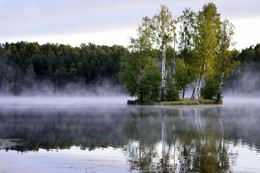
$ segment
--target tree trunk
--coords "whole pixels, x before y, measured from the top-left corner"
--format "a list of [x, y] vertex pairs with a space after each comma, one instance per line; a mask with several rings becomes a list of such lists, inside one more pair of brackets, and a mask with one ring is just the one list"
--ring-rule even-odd
[[197, 89], [199, 81], [199, 79], [197, 79], [197, 80], [193, 82], [193, 89], [192, 94], [190, 98], [190, 100], [194, 100], [195, 98], [195, 96]]
[[218, 105], [220, 102], [222, 93], [224, 81], [224, 77], [225, 75], [224, 71], [222, 71], [221, 79], [218, 91], [216, 102]]
[[198, 85], [196, 93], [195, 97], [196, 95], [198, 99], [201, 95], [201, 90], [203, 83], [204, 79], [204, 75], [203, 74], [202, 78], [199, 79]]
[[195, 99], [195, 94], [196, 86], [196, 82], [197, 81], [193, 82], [193, 87], [192, 94], [190, 98], [190, 101]]
[[198, 84], [197, 90], [195, 96], [197, 95], [198, 99], [201, 95], [201, 90], [204, 80], [205, 72], [206, 68], [206, 64], [203, 64], [202, 67], [202, 73], [200, 78]]
[[183, 88], [182, 91], [182, 98], [186, 97], [185, 96], [185, 88]]
[[166, 91], [165, 92], [166, 82], [166, 47], [164, 44], [162, 47], [162, 74], [161, 89], [161, 101], [163, 101], [165, 97]]

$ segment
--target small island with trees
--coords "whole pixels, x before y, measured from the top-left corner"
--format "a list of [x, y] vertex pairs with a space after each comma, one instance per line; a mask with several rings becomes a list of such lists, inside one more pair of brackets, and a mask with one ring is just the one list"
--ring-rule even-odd
[[[234, 26], [227, 20], [222, 20], [215, 3], [208, 3], [203, 6], [201, 11], [195, 12], [188, 8], [183, 11], [182, 15], [175, 19], [173, 17], [167, 6], [162, 5], [158, 14], [154, 15], [152, 18], [148, 17], [144, 17], [137, 30], [137, 37], [130, 40], [129, 52], [123, 55], [120, 66], [119, 80], [125, 85], [127, 91], [131, 96], [137, 99], [133, 101], [128, 101], [128, 104], [157, 104], [164, 105], [207, 104], [222, 104], [222, 99], [223, 87], [231, 72], [234, 72], [239, 63], [236, 59], [239, 54], [238, 50], [230, 50], [233, 43], [232, 38], [234, 34]], [[187, 97], [184, 96], [188, 86], [192, 89], [191, 95]]]

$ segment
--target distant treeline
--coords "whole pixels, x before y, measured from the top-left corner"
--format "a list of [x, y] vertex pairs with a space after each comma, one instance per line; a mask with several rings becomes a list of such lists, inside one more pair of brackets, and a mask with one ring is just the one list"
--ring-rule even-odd
[[51, 83], [55, 90], [60, 89], [67, 84], [80, 82], [87, 85], [105, 79], [114, 82], [118, 82], [117, 72], [119, 71], [120, 57], [128, 50], [121, 46], [99, 46], [92, 44], [83, 44], [79, 47], [71, 47], [70, 45], [54, 44], [47, 43], [40, 46], [37, 42], [33, 43], [21, 42], [0, 44], [0, 94], [4, 94], [8, 93], [17, 95], [21, 93], [25, 90], [29, 90], [34, 87], [38, 83], [46, 82]]
[[255, 45], [257, 46], [251, 46], [242, 50], [237, 57], [237, 61], [241, 62], [240, 63], [240, 64], [234, 73], [232, 73], [230, 78], [226, 86], [226, 90], [229, 91], [235, 95], [249, 95], [254, 96], [258, 95], [259, 97], [260, 85], [260, 44]]

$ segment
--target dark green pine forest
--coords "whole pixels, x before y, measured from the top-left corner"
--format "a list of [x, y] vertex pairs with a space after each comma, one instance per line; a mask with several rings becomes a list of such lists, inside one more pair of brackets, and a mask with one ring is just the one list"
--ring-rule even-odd
[[119, 70], [120, 57], [127, 52], [127, 49], [121, 46], [98, 46], [90, 43], [88, 44], [83, 44], [79, 47], [71, 47], [70, 45], [54, 44], [49, 43], [41, 45], [37, 43], [30, 43], [21, 41], [23, 42], [11, 43], [5, 43], [0, 45], [0, 93], [3, 95], [7, 94], [18, 95], [22, 94], [25, 91], [36, 90], [40, 90], [44, 85], [48, 85], [49, 89], [53, 91], [53, 93], [60, 91], [68, 84], [74, 84], [81, 85], [84, 89], [91, 84], [101, 84], [104, 80], [109, 81], [113, 84], [118, 84], [118, 79], [117, 75]]

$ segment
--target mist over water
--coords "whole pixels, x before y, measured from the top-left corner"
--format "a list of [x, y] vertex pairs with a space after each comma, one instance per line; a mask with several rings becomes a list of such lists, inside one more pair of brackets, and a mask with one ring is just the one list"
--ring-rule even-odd
[[229, 105], [233, 104], [238, 105], [260, 105], [260, 77], [259, 79], [260, 74], [253, 65], [246, 66], [245, 64], [241, 66], [243, 67], [238, 67], [238, 68], [235, 73], [234, 78], [230, 78], [224, 90], [223, 97], [223, 101], [224, 105], [228, 104]]
[[93, 84], [88, 86], [78, 83], [68, 84], [61, 89], [55, 92], [54, 86], [49, 83], [45, 82], [31, 90], [24, 91], [24, 92], [17, 96], [11, 95], [7, 93], [0, 96], [0, 107], [7, 106], [43, 106], [41, 105], [48, 106], [82, 106], [112, 106], [125, 105], [130, 98], [126, 93], [123, 87], [117, 84], [117, 85], [111, 83], [105, 80], [102, 84]]
[[260, 98], [240, 97], [236, 97], [228, 96], [223, 99], [223, 104], [226, 105], [246, 105], [244, 106], [253, 105], [251, 106], [256, 105], [260, 105]]
[[127, 101], [130, 98], [127, 96], [84, 96], [86, 97], [58, 96], [54, 97], [54, 96], [41, 97], [37, 96], [31, 97], [19, 96], [21, 97], [1, 97], [0, 100], [0, 106], [69, 106], [67, 105], [74, 106], [117, 106], [122, 105], [120, 106], [126, 105]]
[[249, 103], [260, 103], [260, 100], [257, 98], [260, 98], [260, 77], [259, 79], [260, 74], [258, 65], [256, 64], [249, 63], [249, 64], [245, 63], [240, 66], [237, 69], [234, 74], [232, 74], [224, 89], [224, 100], [231, 101], [231, 97], [235, 104], [236, 103], [240, 102]]

